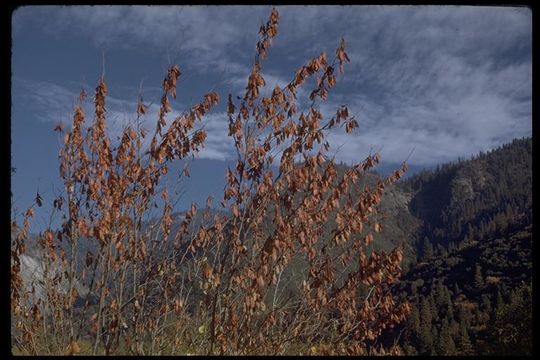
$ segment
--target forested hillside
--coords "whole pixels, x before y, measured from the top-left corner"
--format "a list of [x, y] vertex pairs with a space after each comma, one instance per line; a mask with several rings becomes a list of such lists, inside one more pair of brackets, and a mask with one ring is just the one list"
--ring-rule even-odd
[[432, 171], [425, 171], [410, 178], [401, 185], [404, 191], [415, 193], [409, 206], [411, 213], [424, 222], [420, 234], [422, 241], [420, 248], [420, 256], [431, 255], [432, 250], [439, 255], [467, 240], [480, 240], [495, 233], [504, 233], [508, 227], [519, 227], [532, 223], [532, 138], [517, 139], [488, 153], [481, 153], [470, 160], [443, 165]]
[[433, 171], [427, 171], [412, 177], [399, 186], [413, 194], [409, 210], [423, 224], [418, 228], [416, 250], [418, 262], [409, 269], [395, 290], [413, 303], [413, 311], [406, 324], [400, 327], [400, 343], [407, 354], [477, 354], [518, 355], [530, 354], [532, 350], [532, 250], [532, 138], [516, 140], [488, 153], [482, 153], [472, 159], [442, 166]]

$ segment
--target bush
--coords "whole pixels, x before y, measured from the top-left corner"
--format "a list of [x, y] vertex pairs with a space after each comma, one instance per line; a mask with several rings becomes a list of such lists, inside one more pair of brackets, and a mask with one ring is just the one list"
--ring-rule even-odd
[[[279, 14], [274, 8], [267, 23], [261, 27], [255, 63], [249, 76], [245, 94], [237, 105], [228, 97], [229, 136], [233, 137], [237, 153], [237, 167], [228, 170], [221, 207], [227, 211], [210, 216], [212, 202], [209, 198], [202, 216], [205, 221], [195, 224], [194, 219], [200, 213], [194, 203], [183, 218], [173, 216], [172, 200], [159, 181], [173, 162], [185, 160], [203, 147], [207, 133], [198, 124], [219, 100], [218, 93], [210, 93], [166, 127], [165, 116], [171, 111], [170, 98], [175, 98], [180, 69], [171, 65], [163, 82], [163, 94], [156, 128], [147, 149], [143, 145], [148, 132], [135, 126], [125, 127], [118, 148], [113, 148], [106, 129], [106, 82], [101, 76], [94, 97], [95, 121], [86, 129], [82, 104], [86, 93], [81, 92], [70, 129], [64, 132], [64, 145], [59, 157], [65, 195], [54, 200], [55, 211], [65, 216], [61, 228], [44, 230], [39, 239], [43, 271], [42, 297], [26, 291], [21, 275], [21, 258], [25, 253], [29, 222], [34, 209], [28, 209], [22, 227], [13, 224], [11, 301], [13, 322], [12, 339], [21, 354], [120, 354], [281, 354], [288, 353], [349, 354], [385, 353], [376, 343], [382, 331], [402, 321], [410, 310], [407, 303], [396, 304], [389, 289], [401, 273], [402, 248], [397, 248], [389, 253], [372, 251], [367, 256], [364, 249], [373, 240], [372, 231], [381, 232], [381, 225], [373, 220], [384, 188], [398, 180], [406, 168], [405, 164], [385, 180], [353, 197], [349, 195], [360, 177], [379, 162], [379, 154], [371, 155], [338, 176], [334, 160], [325, 156], [330, 146], [324, 139], [330, 129], [341, 127], [349, 134], [358, 125], [346, 106], [340, 106], [333, 117], [325, 121], [316, 106], [336, 83], [335, 67], [341, 71], [348, 59], [343, 38], [330, 63], [324, 52], [300, 68], [285, 89], [276, 86], [268, 97], [260, 94], [265, 82], [260, 69], [278, 29]], [[298, 114], [297, 90], [316, 75], [317, 85], [310, 94], [311, 108]], [[137, 110], [138, 118], [145, 116], [147, 108], [140, 100]], [[153, 207], [161, 210], [158, 220], [151, 217]], [[283, 153], [277, 166], [276, 152]]]

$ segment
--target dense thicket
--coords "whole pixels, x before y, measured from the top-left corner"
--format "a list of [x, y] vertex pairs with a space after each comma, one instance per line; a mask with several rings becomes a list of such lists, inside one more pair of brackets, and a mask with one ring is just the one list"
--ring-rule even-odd
[[[228, 121], [228, 134], [234, 142], [237, 163], [224, 174], [226, 182], [217, 212], [211, 210], [213, 199], [209, 196], [200, 223], [196, 223], [198, 206], [193, 203], [185, 214], [173, 214], [174, 196], [161, 180], [175, 162], [184, 164], [183, 176], [189, 176], [187, 160], [203, 148], [207, 136], [202, 120], [221, 99], [216, 92], [207, 93], [201, 101], [172, 119], [172, 103], [181, 74], [179, 66], [171, 64], [162, 83], [162, 94], [155, 131], [149, 134], [140, 124], [149, 107], [139, 100], [136, 119], [122, 131], [118, 144], [114, 144], [107, 129], [107, 85], [102, 74], [94, 93], [94, 120], [89, 122], [82, 106], [87, 92], [81, 91], [69, 129], [56, 128], [65, 138], [59, 156], [64, 192], [54, 200], [54, 212], [63, 220], [59, 229], [50, 225], [37, 236], [35, 258], [28, 254], [29, 222], [42, 201], [38, 192], [34, 206], [26, 209], [22, 225], [12, 222], [11, 277], [12, 343], [22, 354], [122, 354], [151, 355], [197, 353], [215, 355], [307, 353], [316, 354], [378, 354], [400, 350], [394, 345], [382, 349], [377, 341], [383, 331], [402, 322], [410, 310], [407, 300], [397, 303], [391, 287], [400, 278], [403, 253], [401, 246], [388, 251], [372, 250], [373, 234], [383, 230], [376, 211], [386, 188], [394, 184], [406, 170], [406, 163], [388, 177], [356, 191], [357, 182], [379, 162], [379, 154], [372, 154], [338, 174], [334, 159], [327, 159], [331, 145], [326, 139], [329, 130], [351, 132], [359, 125], [345, 104], [326, 118], [319, 109], [349, 61], [344, 38], [330, 57], [324, 51], [301, 66], [284, 87], [267, 85], [262, 72], [264, 60], [278, 32], [279, 14], [274, 7], [267, 22], [259, 28], [260, 38], [243, 97], [235, 99], [229, 94], [224, 121]], [[311, 86], [308, 107], [299, 101], [301, 89]]]

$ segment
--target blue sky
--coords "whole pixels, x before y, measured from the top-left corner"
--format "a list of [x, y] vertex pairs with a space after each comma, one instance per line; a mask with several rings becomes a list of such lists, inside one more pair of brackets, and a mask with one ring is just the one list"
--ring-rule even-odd
[[[380, 150], [384, 169], [404, 161], [414, 147], [409, 163], [415, 169], [432, 166], [491, 149], [515, 138], [532, 135], [532, 20], [530, 9], [513, 7], [421, 6], [280, 6], [279, 32], [263, 68], [263, 74], [269, 87], [286, 84], [294, 76], [294, 70], [322, 51], [332, 54], [344, 36], [350, 61], [326, 103], [321, 104], [322, 114], [330, 114], [339, 104], [347, 104], [358, 120], [360, 126], [352, 137], [339, 132], [330, 134], [333, 147], [330, 152], [343, 162], [359, 161], [372, 150]], [[108, 127], [114, 134], [135, 117], [136, 98], [142, 86], [145, 103], [152, 104], [150, 114], [144, 121], [153, 130], [161, 91], [160, 85], [169, 63], [177, 63], [182, 72], [171, 117], [198, 101], [211, 89], [220, 93], [221, 102], [205, 120], [209, 135], [206, 146], [193, 164], [191, 181], [181, 183], [186, 206], [192, 201], [204, 201], [207, 193], [218, 194], [223, 185], [224, 171], [234, 157], [232, 140], [227, 137], [226, 100], [228, 94], [241, 95], [253, 60], [260, 25], [266, 20], [271, 10], [270, 6], [29, 6], [16, 9], [12, 18], [12, 101], [11, 136], [12, 164], [17, 169], [12, 178], [13, 201], [19, 211], [30, 205], [37, 189], [49, 200], [60, 191], [57, 156], [62, 139], [52, 129], [57, 122], [69, 123], [76, 97], [82, 86], [91, 95], [104, 68], [108, 89]], [[91, 114], [91, 97], [87, 97], [86, 113]], [[37, 219], [44, 225], [48, 219], [45, 212]]]

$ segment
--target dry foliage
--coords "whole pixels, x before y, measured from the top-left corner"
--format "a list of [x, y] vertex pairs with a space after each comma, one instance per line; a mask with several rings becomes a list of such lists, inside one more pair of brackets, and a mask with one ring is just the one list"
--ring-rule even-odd
[[[60, 173], [65, 185], [65, 196], [54, 200], [55, 210], [65, 216], [60, 230], [47, 229], [40, 234], [39, 246], [43, 252], [43, 292], [39, 297], [34, 287], [25, 293], [20, 273], [32, 208], [27, 211], [22, 227], [13, 226], [11, 279], [12, 333], [13, 346], [28, 354], [122, 353], [135, 354], [281, 354], [298, 352], [322, 354], [381, 354], [385, 351], [375, 342], [383, 330], [404, 320], [409, 310], [408, 304], [395, 304], [389, 286], [399, 278], [402, 252], [398, 247], [390, 253], [366, 251], [374, 232], [382, 231], [382, 224], [371, 222], [384, 189], [398, 179], [405, 170], [405, 165], [373, 189], [366, 188], [356, 197], [350, 192], [365, 172], [377, 164], [379, 156], [375, 153], [339, 176], [333, 159], [325, 157], [330, 145], [324, 139], [327, 131], [341, 126], [348, 134], [359, 125], [342, 105], [331, 119], [324, 120], [316, 104], [325, 100], [336, 81], [335, 67], [341, 72], [348, 59], [343, 38], [330, 61], [324, 52], [300, 68], [285, 88], [275, 87], [269, 96], [262, 96], [260, 90], [265, 84], [261, 65], [278, 31], [279, 14], [274, 8], [267, 23], [261, 26], [257, 54], [243, 97], [237, 104], [228, 96], [229, 136], [233, 137], [237, 153], [237, 167], [228, 170], [221, 206], [227, 210], [226, 215], [209, 216], [210, 198], [203, 213], [206, 221], [194, 224], [197, 208], [194, 204], [183, 219], [174, 218], [168, 192], [158, 184], [172, 162], [185, 160], [202, 148], [207, 135], [198, 125], [220, 98], [215, 92], [205, 95], [204, 100], [173, 120], [167, 130], [165, 120], [181, 74], [177, 65], [171, 66], [162, 84], [163, 92], [156, 129], [148, 149], [143, 148], [145, 129], [126, 127], [117, 148], [113, 150], [106, 128], [106, 83], [100, 78], [94, 96], [95, 120], [85, 129], [86, 116], [81, 105], [85, 95], [83, 91], [75, 108], [71, 129], [65, 132], [59, 125], [55, 130], [64, 133], [64, 146], [60, 153]], [[299, 281], [299, 297], [283, 296], [284, 279], [294, 263], [302, 263], [301, 272], [293, 274]], [[312, 77], [317, 83], [310, 95], [311, 105], [306, 112], [297, 113], [297, 91]], [[162, 203], [159, 221], [144, 227], [145, 216], [158, 201]], [[93, 244], [83, 258], [77, 255], [82, 240]], [[138, 117], [146, 116], [147, 108], [141, 101], [136, 109]], [[85, 294], [78, 294], [77, 283], [86, 285]], [[82, 299], [82, 307], [74, 307], [77, 298]], [[37, 195], [37, 206], [43, 200]]]

